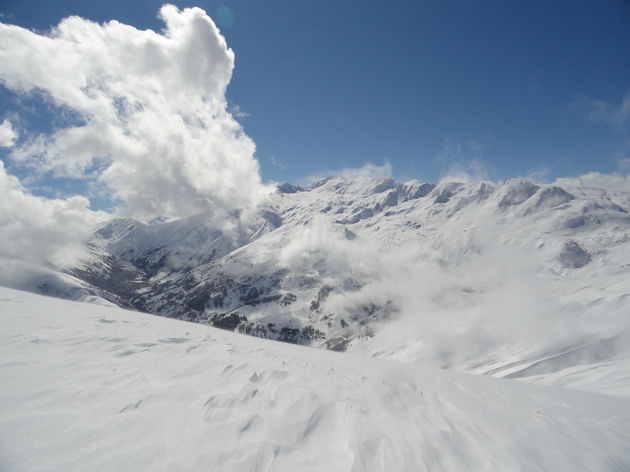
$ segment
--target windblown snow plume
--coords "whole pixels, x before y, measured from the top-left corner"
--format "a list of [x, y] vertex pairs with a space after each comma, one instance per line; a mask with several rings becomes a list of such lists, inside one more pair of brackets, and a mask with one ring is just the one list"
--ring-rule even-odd
[[0, 24], [0, 82], [16, 94], [40, 94], [70, 117], [71, 124], [47, 134], [25, 137], [9, 155], [16, 163], [54, 176], [86, 179], [104, 189], [111, 199], [121, 204], [120, 212], [142, 218], [158, 216], [180, 217], [213, 209], [217, 212], [245, 208], [255, 203], [265, 190], [259, 176], [254, 144], [228, 110], [225, 94], [234, 66], [234, 55], [212, 20], [199, 7], [179, 10], [173, 5], [164, 5], [158, 16], [167, 24], [163, 32], [145, 31], [114, 21], [101, 25], [79, 17], [68, 17], [47, 34], [40, 34], [14, 25]]

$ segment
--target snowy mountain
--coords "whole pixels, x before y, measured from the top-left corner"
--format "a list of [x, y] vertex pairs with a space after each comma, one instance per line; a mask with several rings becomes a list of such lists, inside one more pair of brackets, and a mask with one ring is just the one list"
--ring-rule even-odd
[[630, 276], [630, 191], [589, 187], [568, 181], [564, 186], [537, 184], [524, 180], [429, 183], [357, 176], [327, 178], [305, 189], [283, 183], [256, 211], [235, 213], [220, 221], [209, 212], [177, 221], [144, 223], [130, 219], [114, 219], [98, 229], [87, 243], [91, 254], [78, 266], [65, 271], [91, 293], [123, 307], [206, 324], [251, 335], [336, 350], [353, 350], [366, 355], [490, 375], [524, 378], [545, 383], [551, 373], [558, 379], [570, 374], [577, 385], [590, 364], [612, 363], [599, 372], [607, 379], [626, 378], [624, 363], [630, 356]]
[[284, 183], [256, 210], [236, 212], [221, 220], [210, 212], [175, 221], [114, 219], [100, 226], [87, 241], [88, 255], [74, 267], [35, 269], [19, 283], [24, 289], [93, 303], [77, 303], [1, 288], [0, 293], [0, 353], [3, 359], [0, 371], [0, 469], [5, 470], [194, 470], [210, 465], [215, 470], [459, 471], [466, 470], [630, 470], [630, 276], [630, 191], [573, 184], [541, 185], [522, 180], [435, 184], [360, 177], [333, 177], [304, 189]]
[[239, 335], [205, 326], [102, 306], [68, 301], [0, 288], [0, 357], [0, 468], [4, 471], [109, 471], [114, 470], [159, 471], [375, 471], [621, 471], [630, 469], [630, 388], [617, 397], [453, 372], [307, 348]]

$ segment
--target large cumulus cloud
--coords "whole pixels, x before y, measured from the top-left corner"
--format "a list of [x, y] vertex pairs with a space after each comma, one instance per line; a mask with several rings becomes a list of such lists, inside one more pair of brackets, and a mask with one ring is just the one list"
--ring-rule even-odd
[[[0, 284], [19, 288], [35, 286], [60, 268], [73, 266], [84, 254], [81, 244], [99, 222], [111, 215], [91, 210], [88, 195], [46, 198], [33, 194], [30, 184], [50, 184], [50, 178], [83, 179], [89, 188], [113, 202], [115, 214], [147, 219], [157, 216], [182, 217], [203, 211], [215, 215], [218, 227], [226, 214], [234, 210], [253, 208], [267, 191], [260, 180], [254, 144], [228, 110], [225, 94], [232, 75], [235, 57], [211, 19], [199, 8], [181, 10], [166, 4], [158, 15], [166, 23], [162, 32], [142, 31], [114, 20], [101, 25], [79, 17], [68, 17], [47, 33], [34, 32], [18, 26], [0, 23], [0, 84], [19, 98], [43, 100], [53, 112], [49, 124], [58, 126], [48, 133], [29, 128], [18, 112], [6, 110], [12, 121], [5, 118], [0, 125], [0, 145], [6, 162], [0, 162]], [[21, 182], [8, 168], [25, 177]]]
[[234, 54], [211, 19], [199, 7], [181, 10], [166, 4], [158, 15], [166, 23], [162, 32], [143, 31], [116, 21], [100, 24], [78, 17], [66, 18], [48, 34], [40, 34], [14, 25], [0, 24], [0, 81], [16, 94], [41, 93], [60, 109], [72, 111], [72, 125], [47, 134], [26, 137], [10, 154], [15, 163], [49, 175], [87, 179], [105, 189], [109, 197], [119, 205], [118, 212], [144, 218], [160, 215], [180, 217], [206, 210], [227, 211], [254, 205], [265, 191], [259, 176], [254, 144], [228, 110], [225, 94], [234, 66]]

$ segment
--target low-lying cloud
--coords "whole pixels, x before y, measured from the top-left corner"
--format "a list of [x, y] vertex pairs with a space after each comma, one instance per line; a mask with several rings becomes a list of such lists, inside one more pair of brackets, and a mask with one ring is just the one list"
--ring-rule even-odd
[[32, 267], [64, 266], [77, 261], [83, 254], [81, 242], [94, 230], [95, 225], [105, 218], [105, 214], [90, 210], [88, 200], [80, 196], [75, 196], [65, 199], [50, 199], [32, 195], [22, 186], [17, 178], [8, 174], [0, 160], [0, 241], [0, 285], [15, 286], [22, 277], [19, 272], [23, 270], [33, 271]]
[[[486, 371], [500, 367], [498, 360], [521, 360], [559, 353], [625, 332], [627, 328], [626, 306], [613, 300], [606, 308], [608, 323], [598, 323], [601, 306], [593, 308], [589, 303], [563, 300], [558, 294], [581, 289], [579, 284], [572, 288], [570, 281], [549, 283], [559, 276], [537, 248], [522, 244], [492, 216], [474, 212], [461, 217], [442, 221], [438, 230], [441, 237], [419, 237], [414, 233], [398, 233], [399, 241], [379, 241], [372, 233], [362, 234], [360, 230], [349, 239], [345, 228], [321, 216], [314, 218], [291, 238], [275, 255], [280, 266], [295, 274], [311, 274], [316, 271], [324, 284], [334, 289], [321, 303], [322, 313], [338, 315], [341, 319], [361, 319], [369, 309], [376, 308], [375, 315], [386, 319], [381, 323], [372, 319], [370, 323], [376, 333], [374, 337], [356, 344], [355, 348], [370, 355], [394, 358], [404, 361], [429, 363], [438, 367]], [[585, 361], [595, 359], [596, 347], [583, 349]]]

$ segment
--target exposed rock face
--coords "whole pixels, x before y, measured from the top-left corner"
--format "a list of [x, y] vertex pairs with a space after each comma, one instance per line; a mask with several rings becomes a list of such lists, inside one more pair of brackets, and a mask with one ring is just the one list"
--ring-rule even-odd
[[580, 268], [591, 262], [591, 255], [585, 250], [574, 240], [569, 240], [565, 242], [559, 255], [559, 259], [562, 265], [566, 268]]

